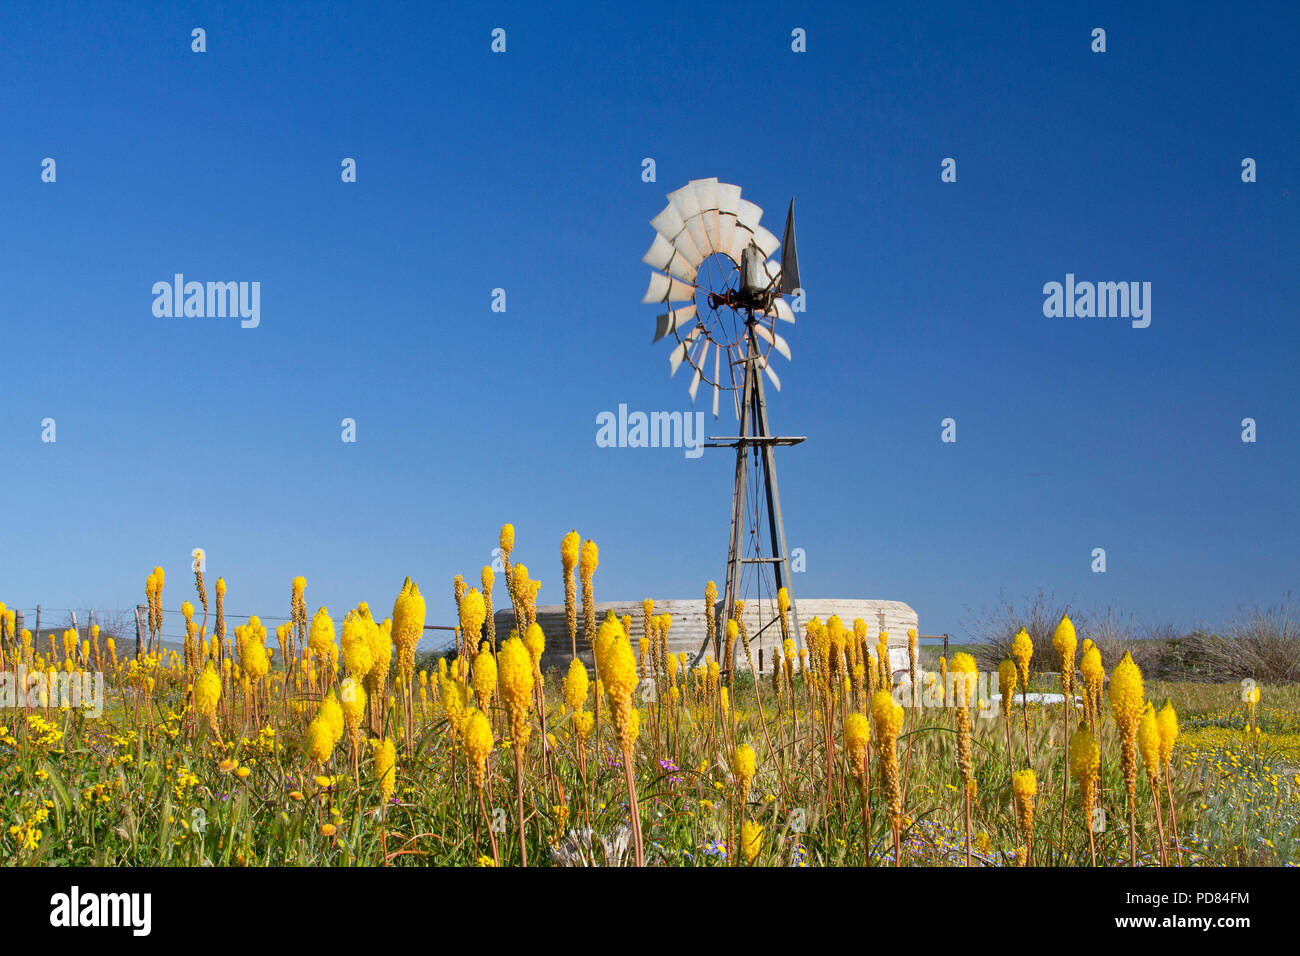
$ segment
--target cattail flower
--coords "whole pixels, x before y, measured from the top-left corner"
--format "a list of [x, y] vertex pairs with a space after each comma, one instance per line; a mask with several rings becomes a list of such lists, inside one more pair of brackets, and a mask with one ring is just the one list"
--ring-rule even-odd
[[[787, 588], [783, 586], [778, 589], [777, 596], [777, 604], [783, 641], [789, 640], [788, 613], [790, 606], [790, 600]], [[716, 585], [713, 585], [713, 591], [714, 597], [716, 600]], [[710, 603], [710, 612], [712, 607]], [[714, 584], [710, 581], [710, 585]]]
[[345, 716], [341, 706], [333, 690], [322, 700], [318, 714], [327, 724], [330, 730], [332, 745], [336, 745], [342, 737], [345, 727]]
[[973, 702], [973, 693], [978, 677], [978, 670], [974, 659], [970, 654], [962, 652], [954, 656], [952, 670], [958, 734], [958, 753], [960, 770], [968, 793], [974, 796], [975, 782], [972, 765], [970, 706]]
[[1148, 702], [1138, 723], [1137, 744], [1147, 779], [1153, 794], [1158, 794], [1157, 788], [1161, 770], [1160, 749], [1160, 737], [1157, 717], [1152, 704]]
[[508, 567], [509, 556], [513, 550], [515, 533], [513, 525], [508, 522], [502, 526], [499, 536], [499, 544], [504, 561]]
[[390, 667], [393, 650], [391, 635], [391, 619], [386, 619], [379, 625], [375, 624], [366, 607], [365, 614], [369, 623], [365, 630], [366, 637], [369, 644], [372, 666], [366, 676], [366, 680], [372, 699], [382, 698]]
[[[479, 645], [482, 635], [482, 629], [486, 616], [486, 607], [483, 597], [477, 589], [469, 588], [462, 596], [458, 606], [460, 629], [467, 651], [471, 651]], [[420, 621], [423, 628], [423, 614]]]
[[215, 730], [215, 716], [221, 692], [221, 682], [213, 666], [210, 662], [194, 684], [194, 706], [197, 717], [208, 721], [210, 726]]
[[901, 850], [900, 835], [902, 819], [902, 789], [896, 749], [897, 739], [902, 726], [903, 708], [895, 702], [890, 691], [881, 689], [872, 697], [871, 708], [873, 729], [878, 742], [879, 763], [884, 780], [884, 788], [895, 848], [895, 865], [901, 865]]
[[532, 662], [534, 681], [541, 681], [540, 660], [545, 649], [545, 637], [541, 627], [534, 621], [526, 628], [523, 640]]
[[1135, 813], [1137, 766], [1137, 742], [1138, 728], [1145, 705], [1143, 680], [1140, 670], [1127, 651], [1112, 673], [1109, 688], [1109, 693], [1113, 716], [1121, 738], [1121, 763], [1128, 799], [1130, 830], [1130, 865], [1136, 865], [1136, 830]]
[[313, 760], [322, 765], [328, 762], [332, 754], [334, 743], [331, 729], [327, 721], [318, 714], [308, 726], [305, 739], [307, 752]]
[[1022, 627], [1013, 639], [1011, 647], [1011, 656], [1016, 662], [1018, 674], [1018, 681], [1023, 693], [1027, 688], [1029, 680], [1029, 666], [1033, 652], [1033, 643], [1026, 629]]
[[485, 565], [481, 570], [481, 579], [482, 595], [484, 603], [486, 636], [494, 653], [496, 648], [495, 622], [492, 595], [495, 577], [491, 565]]
[[1006, 714], [1009, 718], [1011, 704], [1018, 680], [1018, 669], [1016, 663], [1008, 656], [1002, 660], [997, 669], [1001, 699]]
[[[417, 644], [422, 636], [426, 617], [426, 603], [416, 584], [408, 576], [395, 602], [392, 617], [392, 637], [397, 649], [398, 663], [398, 672], [406, 686], [410, 683], [414, 670], [414, 657]], [[483, 606], [481, 597], [475, 590], [478, 612], [482, 613]], [[461, 624], [465, 626], [465, 601], [461, 605]], [[477, 634], [473, 639], [477, 644]]]
[[335, 638], [335, 627], [326, 607], [321, 606], [312, 618], [308, 633], [308, 647], [316, 659], [323, 663], [330, 675], [328, 679], [332, 682], [334, 674], [337, 670], [339, 651]]
[[1025, 837], [1023, 852], [1017, 852], [1018, 861], [1021, 866], [1027, 865], [1032, 853], [1033, 837], [1034, 803], [1037, 791], [1035, 772], [1031, 768], [1014, 772], [1012, 780], [1012, 789], [1016, 815], [1020, 831]]
[[764, 827], [751, 820], [746, 820], [742, 823], [741, 834], [741, 842], [743, 855], [747, 864], [752, 864], [761, 851], [764, 835]]
[[607, 621], [613, 627], [606, 631], [606, 626], [602, 624], [601, 633], [609, 635], [603, 642], [598, 636], [598, 651], [600, 655], [599, 670], [611, 712], [611, 719], [626, 750], [630, 744], [628, 720], [631, 707], [631, 696], [638, 682], [635, 658], [620, 624], [616, 621]]
[[582, 661], [575, 657], [571, 661], [566, 679], [564, 683], [564, 699], [569, 708], [576, 713], [583, 709], [589, 692], [589, 679], [587, 671]]
[[473, 684], [479, 709], [484, 712], [488, 710], [492, 696], [496, 688], [497, 680], [497, 670], [496, 661], [489, 648], [487, 641], [483, 641], [474, 659], [473, 670]]
[[870, 735], [870, 723], [864, 715], [854, 712], [847, 717], [844, 724], [844, 746], [850, 769], [854, 777], [860, 779], [864, 777], [867, 772]]
[[476, 788], [481, 791], [484, 785], [487, 759], [494, 745], [493, 735], [489, 721], [481, 710], [472, 709], [468, 712], [464, 725], [464, 749], [469, 761], [472, 777]]
[[1077, 644], [1077, 635], [1073, 624], [1068, 616], [1064, 614], [1053, 635], [1053, 646], [1059, 656], [1061, 675], [1061, 682], [1064, 694], [1067, 699], [1067, 705], [1073, 691], [1073, 682], [1075, 667], [1075, 655]]
[[787, 690], [791, 690], [793, 686], [793, 676], [795, 664], [798, 656], [793, 639], [788, 637], [783, 640], [785, 678]]
[[563, 537], [561, 544], [561, 555], [565, 600], [566, 623], [571, 639], [572, 654], [576, 657], [577, 597], [577, 587], [574, 578], [574, 570], [578, 563], [581, 549], [581, 537], [575, 529]]
[[756, 771], [756, 756], [751, 746], [747, 744], [741, 744], [734, 748], [731, 763], [731, 768], [735, 779], [737, 792], [739, 800], [742, 804], [747, 800], [750, 787]]
[[528, 709], [534, 685], [531, 657], [523, 642], [517, 637], [512, 636], [502, 644], [497, 660], [501, 696], [510, 722], [513, 745], [516, 749], [525, 747], [531, 734], [528, 718]]
[[1095, 803], [1100, 761], [1100, 749], [1094, 735], [1085, 727], [1071, 735], [1069, 746], [1069, 756], [1071, 775], [1079, 781], [1081, 789], [1081, 803], [1086, 824], [1091, 828], [1091, 814]]
[[[879, 671], [879, 687], [883, 689], [892, 689], [893, 677], [888, 648], [888, 632], [882, 630], [878, 636], [877, 651], [877, 656]], [[944, 663], [941, 657], [941, 665]]]
[[1171, 761], [1173, 748], [1179, 732], [1177, 714], [1170, 701], [1166, 699], [1164, 705], [1157, 715], [1157, 725], [1159, 736], [1159, 759], [1164, 768], [1167, 781], [1171, 771]]
[[594, 641], [597, 629], [593, 581], [599, 558], [599, 551], [595, 542], [589, 538], [580, 548], [579, 572], [582, 588], [582, 599], [584, 623], [584, 635], [589, 644]]
[[1094, 729], [1100, 715], [1098, 711], [1105, 674], [1099, 649], [1090, 641], [1085, 640], [1079, 668], [1084, 687], [1085, 713]]
[[386, 804], [391, 798], [395, 790], [396, 776], [396, 760], [395, 745], [391, 738], [386, 738], [381, 742], [377, 744], [374, 756], [374, 769], [381, 795], [381, 803]]
[[344, 719], [344, 725], [355, 752], [359, 738], [359, 730], [362, 717], [365, 712], [367, 698], [366, 693], [357, 677], [349, 676], [340, 684], [340, 705]]
[[373, 621], [355, 609], [348, 612], [344, 620], [341, 640], [343, 661], [349, 672], [359, 680], [364, 680], [374, 665], [367, 633], [368, 628], [373, 626]]

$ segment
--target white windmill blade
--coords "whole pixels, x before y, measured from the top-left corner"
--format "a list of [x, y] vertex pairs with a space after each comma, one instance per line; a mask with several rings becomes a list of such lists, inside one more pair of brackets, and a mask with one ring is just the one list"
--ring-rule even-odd
[[780, 240], [772, 233], [764, 227], [758, 225], [754, 230], [754, 241], [763, 254], [764, 258], [770, 258], [780, 246]]
[[652, 273], [647, 291], [642, 303], [661, 302], [689, 301], [694, 299], [695, 286], [656, 272]]
[[697, 267], [689, 263], [676, 249], [671, 243], [660, 234], [656, 233], [654, 242], [642, 260], [653, 268], [667, 273], [686, 282], [694, 283], [698, 271]]
[[763, 210], [755, 204], [742, 198], [738, 202], [736, 217], [739, 224], [743, 226], [751, 232], [756, 232]]
[[781, 387], [780, 379], [772, 367], [771, 362], [764, 362], [764, 371], [767, 375], [778, 392], [780, 391]]
[[795, 316], [789, 304], [782, 297], [777, 296], [774, 301], [774, 310], [777, 318], [790, 323], [795, 323]]
[[738, 211], [741, 194], [741, 187], [731, 184], [719, 182], [717, 186], [717, 207], [720, 212], [735, 215]]
[[753, 234], [737, 221], [733, 234], [731, 246], [728, 251], [731, 258], [739, 265], [746, 249], [752, 244]]
[[781, 355], [788, 361], [792, 359], [791, 352], [787, 341], [781, 336], [761, 323], [755, 323], [754, 328], [755, 333], [771, 345]]
[[682, 326], [696, 315], [697, 307], [692, 303], [682, 308], [671, 310], [667, 313], [657, 316], [657, 322], [656, 333], [653, 341], [657, 343], [669, 333]]
[[706, 256], [715, 251], [702, 214], [697, 213], [685, 221], [687, 234], [689, 234], [695, 246]]
[[754, 329], [755, 333], [771, 345], [780, 354], [787, 360], [791, 360], [791, 353], [788, 344], [784, 338], [760, 323], [754, 323]]
[[713, 251], [703, 221], [699, 217], [701, 208], [698, 194], [693, 183], [689, 183], [667, 195], [672, 207], [677, 211], [691, 237], [693, 244], [703, 255], [707, 255]]
[[683, 222], [700, 213], [699, 199], [693, 184], [688, 184], [668, 194], [667, 197], [670, 203], [678, 212]]
[[693, 180], [690, 184], [695, 189], [701, 212], [700, 217], [710, 244], [711, 251], [717, 252], [721, 247], [719, 242], [718, 229], [720, 215], [718, 211], [718, 184], [717, 177], [706, 179]]
[[654, 229], [674, 246], [692, 266], [698, 267], [704, 256], [686, 232], [685, 224], [677, 209], [671, 204], [650, 222]]
[[779, 278], [781, 274], [781, 264], [774, 259], [768, 259], [764, 264], [765, 271], [768, 277], [774, 284], [774, 288], [779, 288]]
[[710, 342], [706, 337], [703, 342], [703, 347], [699, 355], [692, 363], [694, 369], [694, 373], [691, 384], [688, 390], [692, 403], [694, 403], [700, 382], [702, 378], [702, 368], [709, 350]]
[[718, 220], [716, 248], [718, 252], [729, 255], [732, 247], [736, 230], [736, 220], [734, 214], [720, 211]]
[[702, 327], [697, 323], [691, 330], [686, 339], [681, 342], [675, 347], [670, 355], [670, 377], [674, 376], [697, 337]]

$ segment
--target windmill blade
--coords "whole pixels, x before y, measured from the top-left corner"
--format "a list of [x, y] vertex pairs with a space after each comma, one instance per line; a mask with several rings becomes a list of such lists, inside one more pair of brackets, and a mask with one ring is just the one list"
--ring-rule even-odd
[[764, 258], [768, 258], [772, 256], [780, 246], [780, 242], [777, 237], [763, 226], [759, 225], [754, 230], [754, 241], [763, 253]]
[[718, 252], [729, 255], [734, 242], [736, 231], [736, 221], [734, 213], [720, 212], [718, 220], [716, 248]]
[[700, 208], [700, 218], [710, 245], [710, 251], [717, 251], [721, 249], [718, 232], [720, 215], [717, 208], [718, 204], [718, 184], [717, 177], [706, 179], [693, 180], [690, 184], [695, 190]]
[[795, 316], [789, 304], [782, 298], [778, 296], [774, 301], [774, 309], [776, 317], [782, 320], [793, 324], [795, 321]]
[[685, 221], [687, 234], [691, 237], [693, 244], [706, 256], [714, 251], [702, 214], [698, 213]]
[[670, 367], [670, 377], [674, 376], [702, 328], [698, 323], [690, 332], [685, 340], [681, 341], [673, 350], [669, 357]]
[[668, 312], [657, 317], [656, 333], [653, 342], [657, 343], [668, 334], [684, 324], [696, 315], [697, 307], [692, 302], [690, 305]]
[[742, 198], [738, 200], [736, 216], [737, 222], [752, 233], [757, 230], [763, 210], [755, 204]]
[[768, 259], [764, 265], [765, 271], [769, 279], [775, 287], [778, 284], [781, 273], [781, 266], [773, 259]]
[[660, 234], [656, 233], [654, 241], [642, 260], [653, 268], [667, 273], [686, 282], [694, 283], [698, 270], [697, 266], [692, 265], [676, 249], [672, 244]]
[[791, 353], [787, 342], [779, 335], [760, 323], [755, 323], [753, 327], [756, 334], [767, 342], [780, 354], [788, 360], [791, 360]]
[[735, 263], [739, 264], [745, 250], [753, 240], [753, 233], [744, 227], [737, 221], [730, 247], [726, 250], [728, 255]]
[[780, 379], [772, 367], [770, 362], [764, 362], [764, 371], [767, 375], [778, 392], [780, 391], [781, 387]]
[[691, 384], [688, 389], [692, 404], [694, 403], [700, 382], [702, 378], [702, 368], [711, 344], [709, 339], [705, 338], [703, 342], [703, 346], [700, 353], [692, 363], [695, 371], [692, 380]]
[[685, 224], [677, 209], [671, 203], [661, 213], [651, 220], [652, 227], [675, 247], [692, 266], [698, 267], [704, 257], [687, 232]]
[[793, 203], [793, 198], [790, 203], [782, 243], [782, 279], [779, 291], [783, 294], [795, 294], [796, 290], [801, 289], [796, 248]]
[[729, 213], [734, 216], [738, 212], [741, 195], [741, 187], [733, 184], [723, 183], [717, 183], [717, 207], [721, 213]]
[[689, 284], [659, 273], [652, 273], [647, 291], [642, 303], [678, 301], [689, 301], [694, 299], [695, 287]]

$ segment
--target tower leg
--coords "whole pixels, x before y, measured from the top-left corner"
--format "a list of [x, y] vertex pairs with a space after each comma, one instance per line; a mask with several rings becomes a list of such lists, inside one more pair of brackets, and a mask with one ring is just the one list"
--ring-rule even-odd
[[[779, 563], [773, 564], [777, 588], [786, 587], [789, 594], [792, 630], [792, 636], [798, 646], [802, 644], [801, 632], [796, 603], [790, 583], [792, 574], [786, 542], [775, 464], [774, 446], [766, 442], [761, 447], [770, 536], [773, 557], [780, 558]], [[755, 433], [764, 436], [769, 435], [764, 388], [761, 374], [755, 369], [754, 405], [755, 409]]]
[[729, 551], [727, 564], [722, 617], [715, 632], [715, 658], [721, 667], [730, 669], [732, 661], [722, 661], [721, 648], [725, 640], [725, 622], [734, 617], [743, 549], [743, 537], [745, 522], [747, 447], [743, 439], [748, 437], [751, 421], [750, 408], [754, 391], [754, 363], [746, 361], [745, 367], [739, 436], [742, 440], [737, 445], [737, 452], [730, 533]]

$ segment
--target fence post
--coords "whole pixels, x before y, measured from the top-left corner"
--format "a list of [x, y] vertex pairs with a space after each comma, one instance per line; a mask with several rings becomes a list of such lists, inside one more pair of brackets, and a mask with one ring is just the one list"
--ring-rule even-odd
[[145, 605], [136, 605], [135, 611], [136, 629], [136, 660], [140, 659], [143, 647], [143, 643], [144, 639], [143, 634], [144, 628], [142, 615], [147, 609]]
[[35, 648], [39, 648], [40, 628], [41, 607], [38, 603], [35, 609], [36, 613], [35, 618], [35, 626], [33, 646]]
[[943, 634], [944, 648], [944, 657], [946, 660], [948, 656], [949, 644], [949, 638], [947, 633]]

